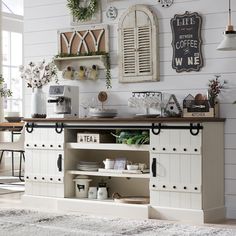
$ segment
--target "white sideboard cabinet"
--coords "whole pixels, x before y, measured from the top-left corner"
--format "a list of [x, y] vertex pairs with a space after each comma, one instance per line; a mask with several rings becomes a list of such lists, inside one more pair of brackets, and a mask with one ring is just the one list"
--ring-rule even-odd
[[[42, 208], [67, 211], [73, 211], [103, 215], [110, 215], [122, 217], [141, 218], [148, 218], [189, 221], [197, 223], [210, 222], [219, 220], [225, 217], [224, 196], [224, 119], [206, 118], [121, 118], [111, 119], [107, 118], [93, 119], [86, 118], [82, 119], [26, 119], [26, 138], [25, 142], [26, 154], [25, 183], [26, 190], [22, 201], [28, 206], [36, 208]], [[105, 132], [109, 133], [118, 129], [123, 130], [144, 130], [149, 132], [150, 143], [138, 146], [134, 145], [120, 144], [113, 141], [105, 143], [77, 143], [77, 132], [89, 132], [94, 133]], [[133, 163], [144, 163], [150, 167], [150, 173], [123, 173], [91, 171], [83, 171], [76, 169], [79, 161], [96, 161], [101, 163], [105, 158], [125, 158]], [[76, 198], [74, 177], [84, 175], [91, 179], [90, 186], [97, 186], [102, 182], [106, 182], [108, 189], [109, 199], [103, 200], [82, 199]], [[113, 192], [117, 192], [123, 196], [141, 196], [150, 198], [150, 204], [130, 204], [117, 202], [112, 199]]]

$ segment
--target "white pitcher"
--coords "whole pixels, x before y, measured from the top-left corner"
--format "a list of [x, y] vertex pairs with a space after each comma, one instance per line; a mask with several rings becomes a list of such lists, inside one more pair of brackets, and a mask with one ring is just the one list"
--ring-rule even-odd
[[97, 199], [102, 200], [104, 200], [108, 198], [108, 194], [107, 189], [106, 187], [99, 187], [97, 194]]

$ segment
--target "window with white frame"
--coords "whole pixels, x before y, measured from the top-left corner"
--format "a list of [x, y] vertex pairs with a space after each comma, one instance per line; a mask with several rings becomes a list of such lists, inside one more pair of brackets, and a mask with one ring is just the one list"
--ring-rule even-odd
[[2, 51], [3, 55], [2, 60], [2, 73], [5, 80], [6, 86], [13, 92], [11, 97], [5, 99], [4, 110], [7, 111], [18, 111], [22, 113], [22, 83], [19, 72], [18, 68], [23, 62], [23, 0], [2, 0]]

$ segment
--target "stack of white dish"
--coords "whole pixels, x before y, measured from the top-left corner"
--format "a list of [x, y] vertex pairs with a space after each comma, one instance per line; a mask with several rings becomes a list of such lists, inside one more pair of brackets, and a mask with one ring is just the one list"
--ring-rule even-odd
[[19, 112], [7, 112], [6, 111], [5, 116], [4, 118], [9, 122], [19, 122], [21, 121], [23, 117], [21, 117]]
[[78, 165], [77, 164], [77, 169], [83, 171], [98, 171], [99, 167], [100, 166], [98, 162], [94, 162], [80, 161]]
[[89, 111], [89, 116], [94, 117], [98, 117], [111, 118], [117, 116], [117, 110], [115, 109], [106, 109], [94, 108], [90, 108]]

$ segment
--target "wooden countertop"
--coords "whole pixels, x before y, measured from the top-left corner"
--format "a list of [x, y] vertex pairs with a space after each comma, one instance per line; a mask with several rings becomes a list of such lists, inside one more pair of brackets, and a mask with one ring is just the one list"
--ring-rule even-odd
[[16, 130], [21, 130], [23, 128], [24, 124], [24, 122], [0, 122], [0, 131], [9, 130], [13, 131]]
[[184, 118], [180, 117], [181, 118], [167, 117], [158, 117], [154, 118], [140, 117], [124, 117], [104, 118], [76, 118], [72, 117], [74, 118], [25, 118], [24, 121], [30, 123], [41, 123], [39, 122], [46, 123], [95, 123], [93, 122], [100, 123], [131, 123], [135, 122], [144, 123], [160, 123], [167, 122], [165, 123], [172, 122], [190, 122], [194, 123], [205, 122], [225, 122], [225, 118], [221, 118], [201, 117], [192, 117], [188, 118], [188, 117]]

